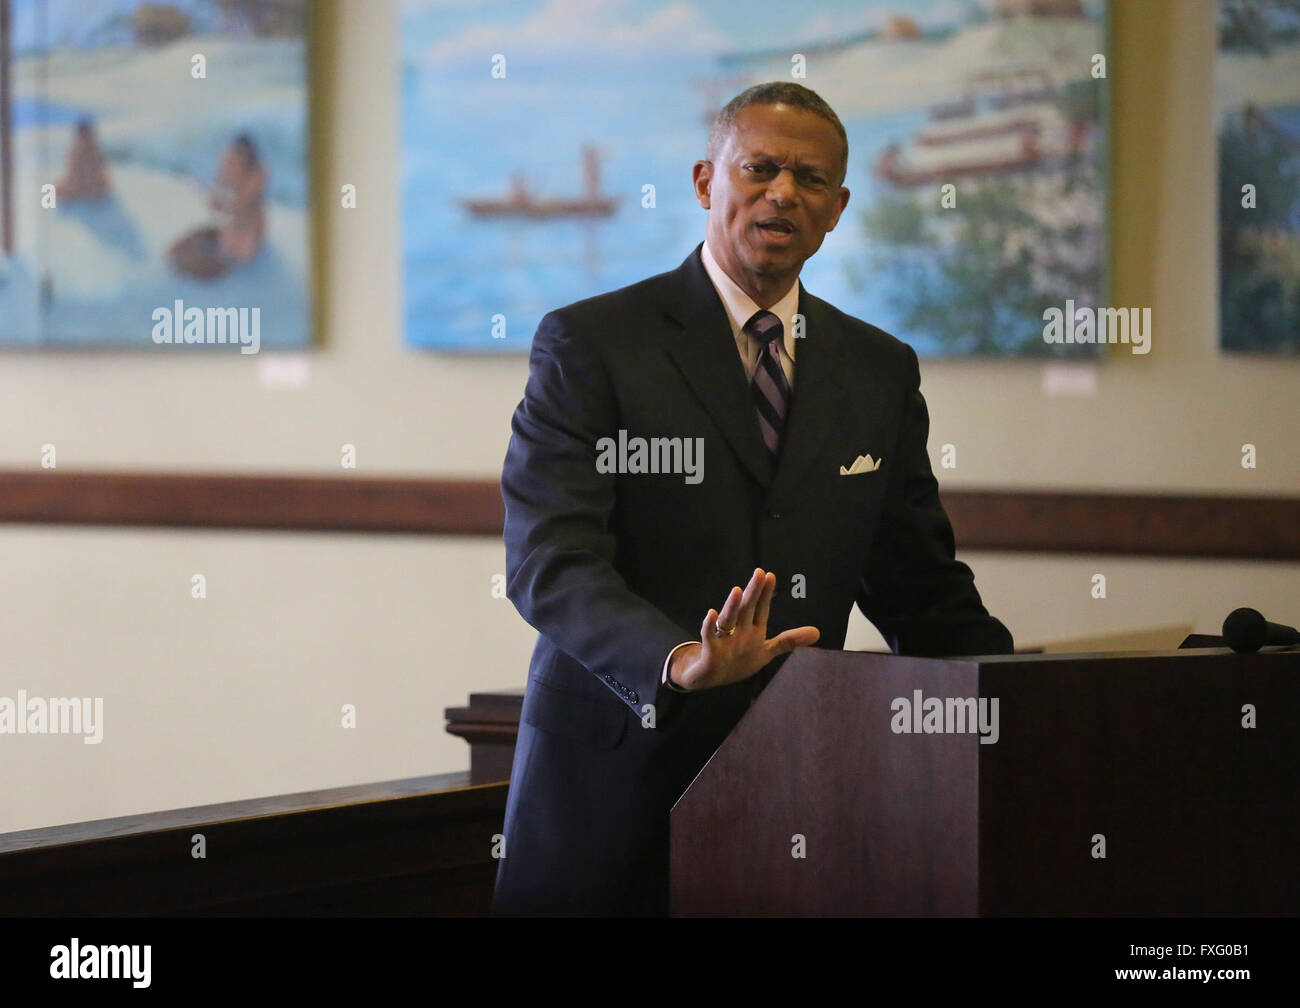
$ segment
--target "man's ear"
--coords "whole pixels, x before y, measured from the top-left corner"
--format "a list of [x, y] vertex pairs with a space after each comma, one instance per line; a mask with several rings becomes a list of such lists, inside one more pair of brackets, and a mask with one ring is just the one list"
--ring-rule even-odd
[[830, 226], [827, 230], [827, 233], [834, 230], [837, 225], [842, 214], [848, 203], [850, 195], [850, 191], [841, 185], [840, 194], [840, 205]]
[[710, 209], [710, 192], [713, 169], [712, 162], [705, 160], [701, 160], [696, 162], [693, 168], [693, 183], [697, 200], [703, 209]]

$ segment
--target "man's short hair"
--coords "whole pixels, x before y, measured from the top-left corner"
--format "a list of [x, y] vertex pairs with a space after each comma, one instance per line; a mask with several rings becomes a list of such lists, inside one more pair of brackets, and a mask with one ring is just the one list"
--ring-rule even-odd
[[840, 138], [843, 146], [843, 157], [841, 162], [838, 183], [842, 185], [847, 173], [848, 149], [847, 135], [841, 121], [827, 102], [811, 89], [793, 82], [776, 81], [752, 86], [734, 97], [719, 112], [712, 123], [706, 147], [706, 159], [712, 161], [716, 159], [734, 127], [736, 117], [741, 110], [752, 105], [784, 104], [808, 110], [821, 117], [832, 125]]

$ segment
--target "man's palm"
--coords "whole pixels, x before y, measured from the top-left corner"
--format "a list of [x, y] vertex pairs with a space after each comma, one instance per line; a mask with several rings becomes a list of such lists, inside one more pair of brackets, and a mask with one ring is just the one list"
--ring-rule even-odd
[[710, 609], [701, 627], [701, 644], [696, 648], [684, 649], [680, 666], [675, 660], [671, 673], [673, 680], [683, 688], [692, 691], [719, 687], [745, 680], [763, 668], [774, 658], [798, 647], [814, 644], [820, 637], [817, 627], [807, 626], [788, 630], [769, 640], [766, 633], [771, 601], [775, 591], [776, 576], [757, 568], [745, 590], [734, 586], [720, 612]]

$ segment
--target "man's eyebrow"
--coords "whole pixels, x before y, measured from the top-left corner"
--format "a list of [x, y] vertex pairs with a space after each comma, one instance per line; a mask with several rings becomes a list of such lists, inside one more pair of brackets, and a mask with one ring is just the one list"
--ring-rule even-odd
[[[806, 171], [811, 170], [825, 173], [829, 171], [827, 167], [817, 160], [806, 159], [799, 165], [799, 170]], [[777, 159], [773, 155], [760, 151], [751, 151], [742, 155], [742, 160], [761, 160], [775, 163]]]

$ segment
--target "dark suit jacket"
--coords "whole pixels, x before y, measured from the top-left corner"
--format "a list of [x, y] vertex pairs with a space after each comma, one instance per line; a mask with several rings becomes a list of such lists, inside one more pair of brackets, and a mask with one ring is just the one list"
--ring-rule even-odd
[[[982, 605], [969, 568], [954, 559], [954, 541], [927, 455], [928, 418], [912, 348], [799, 289], [806, 331], [796, 350], [792, 400], [779, 459], [774, 466], [760, 438], [752, 397], [721, 300], [703, 267], [699, 246], [678, 269], [547, 314], [533, 341], [527, 390], [515, 414], [502, 480], [509, 598], [539, 634], [531, 665], [512, 777], [494, 907], [498, 913], [664, 913], [667, 905], [668, 810], [782, 662], [779, 658], [748, 682], [680, 697], [659, 686], [665, 656], [679, 642], [698, 638], [703, 617], [759, 567], [777, 573], [768, 634], [807, 624], [820, 628], [819, 647], [841, 649], [855, 599], [897, 653], [931, 655], [1007, 653], [1012, 636]], [[703, 480], [693, 486], [681, 475], [599, 473], [596, 442], [622, 430], [632, 437], [703, 438]], [[883, 462], [874, 473], [842, 477], [839, 470], [865, 453]]]

